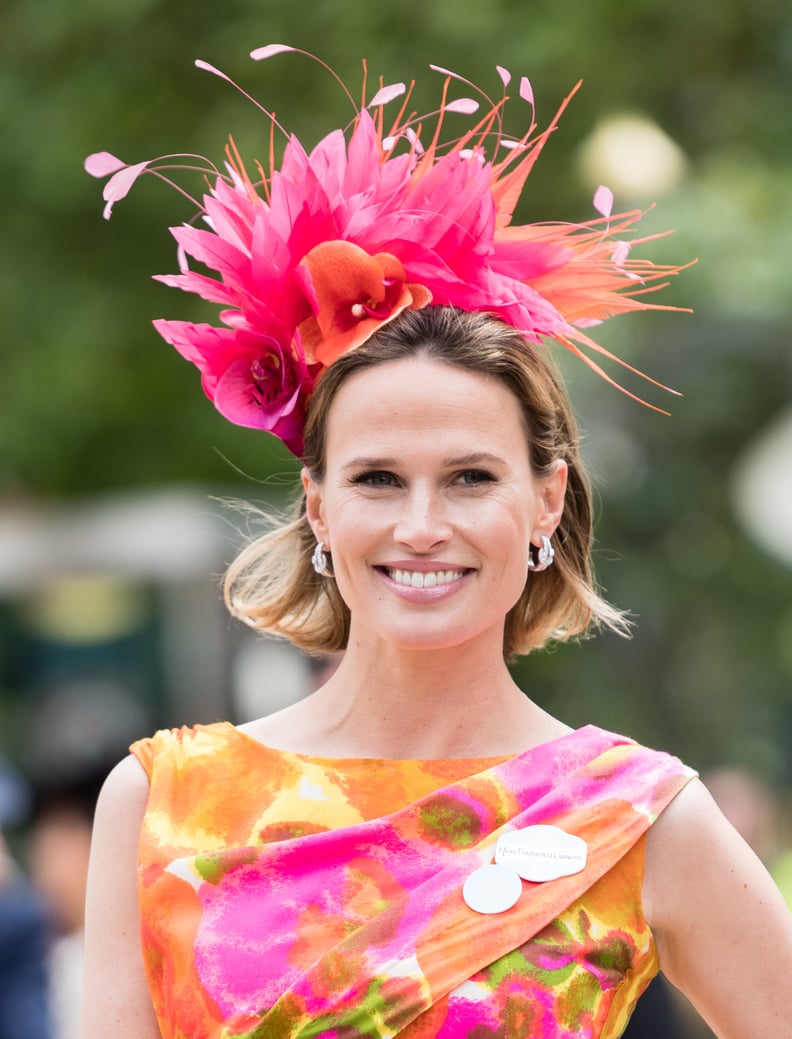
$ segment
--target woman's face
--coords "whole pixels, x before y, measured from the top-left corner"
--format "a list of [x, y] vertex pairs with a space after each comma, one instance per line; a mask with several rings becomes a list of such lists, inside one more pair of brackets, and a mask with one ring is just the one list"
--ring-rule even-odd
[[447, 649], [476, 640], [501, 652], [505, 617], [522, 593], [527, 576], [530, 546], [555, 531], [563, 506], [567, 466], [559, 461], [550, 477], [539, 479], [533, 474], [518, 402], [502, 383], [428, 358], [412, 358], [386, 363], [351, 376], [338, 392], [328, 414], [325, 477], [319, 485], [304, 471], [308, 516], [316, 535], [331, 552], [334, 578], [351, 614], [350, 642], [388, 643], [405, 650]]

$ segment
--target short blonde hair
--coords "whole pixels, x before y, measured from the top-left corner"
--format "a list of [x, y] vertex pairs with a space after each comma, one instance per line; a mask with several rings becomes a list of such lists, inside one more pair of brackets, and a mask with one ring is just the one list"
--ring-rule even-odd
[[[623, 614], [600, 597], [591, 567], [592, 503], [589, 481], [580, 457], [578, 427], [564, 385], [542, 346], [530, 345], [516, 329], [485, 313], [461, 311], [451, 307], [431, 306], [404, 312], [356, 350], [337, 359], [321, 376], [308, 407], [303, 460], [315, 481], [321, 483], [325, 473], [325, 450], [328, 416], [338, 390], [351, 375], [383, 363], [420, 356], [498, 380], [512, 392], [520, 405], [532, 468], [538, 479], [549, 474], [558, 460], [564, 459], [569, 469], [565, 508], [554, 538], [556, 552], [554, 566], [539, 574], [528, 573], [521, 597], [506, 617], [503, 652], [507, 660], [554, 642], [582, 637], [601, 626], [626, 635], [629, 626]], [[308, 653], [327, 653], [346, 649], [351, 615], [333, 580], [316, 574], [310, 561], [315, 539], [307, 519], [304, 494], [289, 519], [246, 546], [226, 573], [225, 601], [233, 614], [255, 629], [286, 638]]]

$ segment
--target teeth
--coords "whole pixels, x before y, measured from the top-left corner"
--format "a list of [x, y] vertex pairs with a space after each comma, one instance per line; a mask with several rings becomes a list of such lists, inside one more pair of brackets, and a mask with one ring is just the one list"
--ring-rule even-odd
[[430, 588], [439, 585], [451, 583], [463, 577], [463, 571], [455, 570], [423, 572], [397, 569], [387, 571], [389, 577], [397, 583], [415, 588]]

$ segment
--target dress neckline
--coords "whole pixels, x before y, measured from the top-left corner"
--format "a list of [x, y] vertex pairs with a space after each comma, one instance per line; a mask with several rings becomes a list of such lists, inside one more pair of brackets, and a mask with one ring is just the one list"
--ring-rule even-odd
[[231, 730], [240, 740], [260, 748], [262, 752], [323, 767], [350, 768], [371, 768], [375, 766], [410, 767], [428, 767], [455, 764], [460, 766], [477, 764], [482, 766], [482, 770], [511, 760], [523, 754], [545, 750], [554, 746], [562, 746], [567, 742], [584, 734], [598, 731], [596, 726], [588, 725], [573, 729], [549, 740], [527, 747], [521, 751], [497, 755], [488, 755], [442, 758], [399, 758], [377, 757], [338, 757], [306, 753], [279, 748], [263, 742], [243, 729], [229, 721], [223, 721], [215, 724]]

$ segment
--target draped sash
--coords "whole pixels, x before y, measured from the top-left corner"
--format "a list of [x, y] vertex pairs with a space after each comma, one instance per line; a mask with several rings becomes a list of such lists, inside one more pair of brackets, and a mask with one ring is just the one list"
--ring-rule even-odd
[[[529, 941], [578, 900], [625, 856], [694, 773], [675, 759], [589, 725], [445, 786], [387, 816], [319, 832], [292, 833], [285, 839], [176, 856], [159, 872], [140, 875], [146, 944], [145, 906], [164, 899], [184, 907], [177, 940], [192, 943], [194, 978], [219, 1029], [189, 1034], [255, 1039], [294, 1039], [395, 1036], [476, 973]], [[588, 842], [587, 864], [581, 873], [541, 883], [525, 882], [516, 906], [498, 915], [478, 915], [463, 902], [462, 887], [470, 872], [491, 861], [499, 835], [538, 823], [554, 825]], [[161, 950], [160, 964], [168, 960], [168, 950]]]

